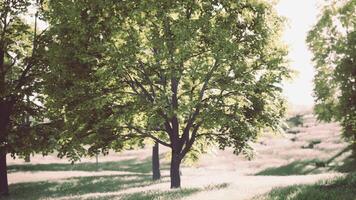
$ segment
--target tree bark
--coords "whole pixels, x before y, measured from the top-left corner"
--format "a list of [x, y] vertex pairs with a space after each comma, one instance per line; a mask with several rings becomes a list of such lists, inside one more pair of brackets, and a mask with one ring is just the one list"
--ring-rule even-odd
[[158, 142], [155, 142], [155, 144], [152, 149], [152, 164], [153, 180], [159, 180], [161, 177], [160, 169], [159, 156], [159, 146]]
[[0, 196], [7, 195], [9, 194], [8, 189], [8, 184], [7, 171], [6, 154], [6, 149], [3, 147], [1, 147], [0, 150]]
[[180, 170], [181, 159], [179, 153], [176, 153], [173, 149], [172, 151], [171, 165], [170, 169], [171, 187], [172, 188], [179, 188], [181, 187]]
[[4, 195], [8, 195], [8, 188], [7, 169], [6, 156], [7, 152], [6, 148], [7, 128], [8, 124], [9, 126], [10, 114], [12, 109], [12, 105], [11, 102], [3, 101], [0, 100], [0, 196]]
[[352, 154], [353, 159], [356, 163], [356, 141], [355, 141], [351, 144]]
[[30, 155], [26, 155], [24, 159], [25, 162], [27, 163], [31, 162]]

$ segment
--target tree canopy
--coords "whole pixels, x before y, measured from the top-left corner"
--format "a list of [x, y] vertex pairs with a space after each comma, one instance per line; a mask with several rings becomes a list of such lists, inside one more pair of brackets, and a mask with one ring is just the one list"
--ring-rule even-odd
[[356, 156], [356, 61], [355, 63], [356, 55], [356, 0], [344, 0], [342, 1], [331, 1], [330, 5], [325, 6], [317, 23], [309, 33], [307, 40], [310, 48], [314, 54], [314, 59], [316, 74], [314, 79], [315, 109], [318, 119], [328, 121], [335, 120], [340, 121], [343, 128], [344, 137], [354, 145], [355, 154]]
[[123, 146], [123, 141], [141, 138], [150, 138], [172, 149], [171, 174], [171, 187], [180, 187], [179, 168], [181, 161], [192, 148], [204, 148], [207, 142], [217, 144], [220, 148], [233, 147], [236, 154], [243, 152], [249, 154], [249, 141], [255, 140], [259, 132], [266, 127], [277, 129], [284, 110], [284, 102], [281, 96], [281, 81], [290, 74], [285, 59], [287, 53], [286, 48], [279, 40], [284, 20], [277, 15], [272, 4], [265, 1], [134, 1], [126, 2], [106, 1], [102, 3], [79, 1], [49, 1], [49, 21], [52, 40], [47, 53], [51, 73], [46, 79], [48, 83], [47, 93], [49, 97], [46, 105], [53, 115], [63, 118], [68, 128], [65, 142], [77, 145], [79, 152], [82, 144], [99, 144], [94, 148], [113, 148], [112, 144]]
[[[14, 157], [17, 155], [22, 156], [26, 156], [34, 152], [41, 152], [46, 153], [52, 150], [53, 145], [50, 148], [51, 137], [46, 131], [48, 127], [44, 123], [43, 107], [40, 102], [42, 102], [42, 87], [40, 75], [46, 72], [46, 68], [39, 64], [39, 60], [43, 54], [43, 49], [39, 48], [43, 43], [45, 39], [43, 32], [38, 31], [37, 27], [38, 11], [41, 5], [29, 0], [4, 0], [0, 2], [0, 155], [0, 194], [7, 193], [6, 154], [10, 153]], [[37, 11], [30, 17], [30, 8]]]

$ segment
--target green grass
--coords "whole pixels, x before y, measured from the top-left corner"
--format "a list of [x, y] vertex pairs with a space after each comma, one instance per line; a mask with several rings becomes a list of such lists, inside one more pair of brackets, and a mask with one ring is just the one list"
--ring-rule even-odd
[[[335, 172], [343, 172], [341, 173], [355, 172], [356, 170], [356, 161], [355, 161], [350, 157], [339, 163], [335, 163], [332, 165], [327, 161], [322, 161], [317, 159], [309, 160], [300, 160], [289, 163], [289, 164], [277, 167], [273, 167], [265, 169], [255, 174], [255, 175], [270, 176], [279, 176], [300, 175], [315, 174], [334, 171]], [[324, 165], [326, 166], [320, 166], [322, 165], [320, 164]]]
[[[130, 195], [125, 195], [119, 198], [119, 199], [126, 200], [155, 200], [162, 199], [167, 200], [180, 199], [186, 196], [188, 196], [201, 191], [203, 190], [195, 188], [190, 188], [188, 189], [183, 189], [168, 191], [163, 192], [161, 191], [151, 191], [138, 193], [128, 194]], [[108, 198], [108, 200], [110, 199], [114, 199], [112, 198]]]
[[150, 185], [154, 183], [151, 179], [150, 175], [135, 174], [133, 175], [120, 175], [102, 176], [80, 177], [64, 179], [57, 181], [49, 181], [33, 182], [25, 183], [11, 184], [9, 188], [10, 196], [3, 199], [29, 199], [27, 200], [35, 199], [60, 197], [76, 195], [80, 195], [90, 193], [98, 193], [113, 192], [123, 190], [128, 188], [137, 187], [141, 187]]
[[[12, 184], [9, 187], [10, 196], [6, 197], [0, 197], [1, 200], [30, 200], [56, 198], [97, 193], [98, 194], [104, 194], [110, 192], [119, 192], [131, 188], [143, 187], [164, 182], [162, 181], [152, 181], [151, 172], [151, 160], [149, 159], [142, 161], [133, 159], [116, 162], [103, 162], [96, 165], [96, 163], [78, 163], [73, 165], [69, 164], [40, 164], [34, 165], [30, 164], [18, 165], [9, 165], [9, 172], [30, 171], [34, 172], [47, 171], [94, 171], [101, 170], [133, 172], [133, 174], [124, 175], [96, 176], [68, 178], [59, 180], [32, 182]], [[126, 194], [95, 196], [89, 198], [93, 199], [122, 199], [126, 200], [155, 199], [179, 199], [197, 192], [224, 188], [228, 186], [227, 184], [220, 184], [211, 186], [204, 188], [188, 188], [176, 190], [162, 191], [148, 191]], [[167, 169], [168, 167], [165, 163], [160, 169]]]
[[300, 175], [315, 174], [325, 172], [330, 172], [330, 171], [346, 173], [351, 172], [356, 172], [356, 161], [350, 156], [346, 157], [341, 160], [335, 160], [345, 153], [349, 152], [351, 148], [347, 147], [335, 155], [330, 158], [326, 160], [313, 159], [309, 160], [298, 160], [282, 166], [268, 168], [261, 171], [254, 175], [271, 176], [279, 176]]
[[223, 189], [229, 186], [230, 185], [226, 183], [222, 183], [224, 184], [210, 185], [204, 188], [188, 188], [176, 189], [168, 191], [153, 191], [139, 192], [125, 195], [111, 196], [101, 197], [97, 197], [89, 198], [92, 200], [99, 200], [97, 199], [104, 200], [118, 199], [123, 200], [162, 200], [160, 199], [169, 200], [175, 200], [200, 192], [216, 190]]
[[[99, 162], [99, 164], [93, 163], [86, 163], [64, 164], [55, 163], [51, 164], [36, 164], [12, 165], [8, 166], [8, 171], [9, 173], [21, 171], [122, 171], [138, 173], [150, 173], [152, 170], [151, 159], [147, 159], [142, 162], [135, 159], [129, 159], [131, 160], [126, 160], [115, 162]], [[169, 169], [168, 165], [162, 162], [161, 167], [162, 170]]]
[[[118, 192], [131, 188], [148, 186], [157, 183], [152, 181], [149, 175], [136, 174], [134, 175], [123, 175], [101, 176], [83, 177], [64, 179], [57, 181], [47, 181], [23, 183], [14, 184], [10, 185], [10, 196], [0, 198], [2, 200], [32, 200], [53, 198], [66, 197], [96, 193]], [[203, 188], [192, 188], [178, 189], [166, 191], [146, 191], [127, 194], [92, 197], [89, 199], [101, 199], [99, 200], [110, 199], [137, 200], [156, 199], [180, 199], [185, 196], [188, 196], [194, 193], [210, 190], [216, 190], [224, 188], [228, 186], [228, 184], [222, 184], [214, 185]]]
[[295, 185], [287, 187], [276, 188], [267, 194], [259, 196], [254, 198], [254, 200], [328, 200], [326, 199], [335, 200], [356, 200], [356, 173], [352, 173], [343, 178], [333, 179], [323, 181], [316, 184], [308, 185]]
[[277, 167], [268, 168], [255, 174], [256, 175], [280, 176], [299, 175], [303, 175], [316, 173], [320, 172], [320, 170], [316, 165], [317, 162], [321, 162], [318, 160], [306, 160], [300, 161], [302, 160], [298, 161], [295, 161], [286, 165]]

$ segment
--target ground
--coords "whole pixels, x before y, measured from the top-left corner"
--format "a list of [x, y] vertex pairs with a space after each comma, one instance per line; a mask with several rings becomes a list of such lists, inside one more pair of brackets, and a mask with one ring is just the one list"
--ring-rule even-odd
[[182, 166], [182, 189], [176, 190], [169, 189], [169, 166], [165, 155], [168, 150], [161, 147], [161, 162], [162, 180], [157, 182], [151, 182], [150, 148], [127, 151], [120, 153], [111, 153], [107, 156], [100, 156], [98, 165], [93, 158], [85, 158], [79, 163], [72, 165], [65, 160], [58, 159], [55, 155], [44, 157], [37, 155], [33, 156], [29, 164], [20, 159], [14, 160], [8, 157], [10, 191], [11, 195], [4, 199], [133, 199], [227, 199], [282, 199], [356, 199], [356, 174], [347, 172], [353, 171], [356, 167], [355, 163], [349, 159], [350, 153], [346, 143], [340, 139], [340, 128], [337, 123], [318, 123], [313, 115], [308, 114], [303, 116], [304, 122], [303, 126], [290, 129], [284, 134], [277, 134], [265, 133], [253, 146], [256, 153], [255, 158], [250, 161], [241, 156], [234, 156], [231, 149], [223, 151], [212, 148], [196, 163], [192, 166]]

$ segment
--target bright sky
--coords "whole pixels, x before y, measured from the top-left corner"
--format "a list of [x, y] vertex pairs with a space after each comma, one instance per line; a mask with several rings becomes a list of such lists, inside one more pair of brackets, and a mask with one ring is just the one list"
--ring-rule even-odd
[[286, 83], [284, 87], [284, 92], [290, 104], [301, 106], [309, 106], [313, 105], [313, 98], [312, 94], [313, 86], [312, 79], [313, 81], [314, 71], [311, 59], [312, 59], [312, 55], [307, 46], [305, 41], [306, 39], [307, 33], [316, 22], [319, 11], [320, 0], [280, 0], [277, 6], [277, 9], [280, 15], [287, 17], [289, 24], [285, 31], [283, 39], [289, 44], [290, 48], [289, 56], [291, 67], [298, 72], [297, 76], [291, 81]]

